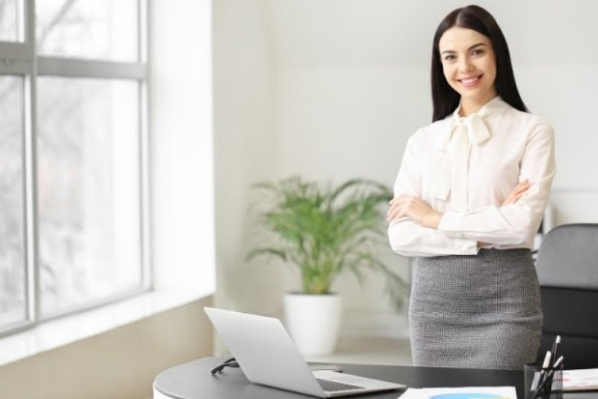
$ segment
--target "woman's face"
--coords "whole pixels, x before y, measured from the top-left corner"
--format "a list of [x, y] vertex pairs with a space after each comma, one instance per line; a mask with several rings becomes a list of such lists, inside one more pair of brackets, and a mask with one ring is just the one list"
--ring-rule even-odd
[[439, 50], [445, 78], [450, 86], [461, 95], [462, 105], [473, 105], [482, 106], [497, 95], [494, 84], [496, 77], [496, 59], [492, 44], [489, 38], [474, 30], [458, 27], [454, 27], [447, 30], [441, 37], [439, 41]]

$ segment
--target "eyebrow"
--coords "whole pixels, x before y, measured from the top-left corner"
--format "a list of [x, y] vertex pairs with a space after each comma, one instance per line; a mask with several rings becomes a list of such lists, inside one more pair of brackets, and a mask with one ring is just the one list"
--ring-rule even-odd
[[[481, 46], [485, 46], [486, 44], [481, 42], [479, 43], [477, 43], [469, 47], [467, 51], [471, 51], [473, 49]], [[444, 50], [446, 51], [442, 51], [441, 54], [450, 53], [456, 53], [456, 51], [452, 50]]]

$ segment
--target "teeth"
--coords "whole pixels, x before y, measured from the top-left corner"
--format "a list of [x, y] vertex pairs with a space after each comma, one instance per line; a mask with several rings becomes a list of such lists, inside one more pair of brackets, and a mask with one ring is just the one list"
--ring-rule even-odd
[[463, 78], [462, 83], [467, 84], [475, 82], [478, 78], [476, 77], [474, 78], [468, 79], [464, 79]]

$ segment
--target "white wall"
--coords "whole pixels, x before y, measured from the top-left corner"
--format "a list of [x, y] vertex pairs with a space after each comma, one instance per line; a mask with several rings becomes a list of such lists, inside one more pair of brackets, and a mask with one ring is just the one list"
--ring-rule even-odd
[[[312, 177], [339, 179], [358, 175], [375, 178], [391, 184], [398, 169], [406, 140], [419, 127], [431, 121], [429, 66], [433, 33], [441, 19], [453, 9], [470, 3], [450, 0], [273, 0], [251, 1], [253, 13], [247, 12], [247, 1], [226, 0], [226, 6], [216, 6], [215, 31], [226, 30], [229, 37], [215, 35], [217, 85], [215, 89], [219, 109], [215, 118], [217, 136], [226, 132], [226, 140], [248, 142], [247, 135], [257, 134], [254, 141], [264, 137], [263, 132], [230, 125], [240, 107], [251, 113], [258, 104], [230, 102], [234, 86], [245, 88], [255, 79], [272, 90], [271, 98], [258, 100], [261, 114], [272, 118], [269, 146], [247, 145], [235, 154], [235, 163], [262, 169], [264, 177], [278, 177], [297, 172]], [[519, 88], [528, 108], [552, 122], [556, 130], [558, 172], [552, 198], [557, 223], [598, 222], [598, 208], [593, 206], [598, 196], [598, 160], [594, 153], [598, 145], [598, 130], [591, 121], [598, 103], [598, 54], [592, 50], [598, 37], [598, 27], [592, 20], [598, 13], [598, 3], [581, 0], [524, 0], [516, 2], [481, 0], [476, 3], [486, 8], [496, 17], [509, 42]], [[243, 202], [230, 207], [217, 209], [217, 220], [227, 220], [227, 232], [217, 238], [226, 241], [229, 255], [247, 247], [238, 237], [249, 229]], [[360, 291], [351, 279], [343, 279], [338, 286], [348, 302], [349, 309], [387, 310], [385, 300], [379, 292], [379, 282], [373, 281], [365, 291]], [[263, 286], [279, 284], [277, 279], [265, 279], [261, 285], [247, 284], [238, 293], [228, 292], [237, 304], [251, 303], [251, 307], [268, 311], [278, 299], [272, 294], [266, 298], [261, 291]], [[247, 181], [238, 175], [231, 179], [218, 179], [219, 191], [235, 189], [235, 199], [247, 197]], [[244, 278], [247, 265], [239, 258], [226, 264], [229, 277], [239, 273]], [[233, 162], [216, 158], [216, 171], [232, 168]], [[407, 273], [407, 261], [396, 255], [393, 259], [398, 270]], [[283, 282], [285, 289], [294, 283], [286, 277]], [[257, 70], [266, 66], [267, 78]], [[218, 60], [223, 47], [228, 55]], [[247, 49], [257, 46], [260, 50], [249, 53]], [[217, 146], [217, 155], [225, 150]], [[217, 70], [226, 63], [226, 70]], [[228, 99], [220, 93], [229, 93]]]
[[275, 312], [282, 288], [277, 283], [280, 269], [257, 265], [247, 265], [245, 259], [251, 234], [247, 219], [249, 203], [249, 186], [258, 181], [269, 179], [277, 167], [277, 137], [273, 128], [273, 120], [277, 106], [274, 100], [274, 80], [275, 68], [270, 39], [271, 35], [265, 3], [259, 0], [215, 0], [213, 4], [214, 110], [214, 138], [216, 229], [217, 290], [215, 302], [218, 306], [249, 311], [256, 310]]
[[[283, 176], [301, 174], [316, 179], [346, 179], [357, 176], [376, 179], [391, 187], [400, 163], [403, 149], [409, 133], [414, 132], [419, 127], [418, 122], [429, 119], [427, 91], [417, 89], [426, 86], [427, 76], [424, 69], [416, 66], [406, 65], [395, 68], [385, 66], [357, 67], [299, 67], [293, 66], [281, 68], [278, 73], [276, 130], [279, 136], [278, 150], [280, 158], [278, 173]], [[333, 287], [342, 293], [346, 310], [390, 311], [389, 303], [381, 293], [382, 276], [369, 273], [369, 282], [362, 287], [356, 284], [352, 276], [346, 276]], [[407, 258], [392, 256], [387, 259], [399, 273], [408, 278]], [[285, 286], [297, 288], [293, 283], [296, 279], [286, 279]], [[410, 80], [403, 80], [404, 75], [410, 75]], [[406, 91], [413, 95], [403, 96]]]
[[203, 357], [212, 355], [212, 329], [202, 307], [212, 305], [212, 297], [180, 307], [75, 343], [36, 355], [0, 368], [0, 398], [13, 399], [146, 399], [151, 397], [153, 381], [158, 374], [171, 367]]

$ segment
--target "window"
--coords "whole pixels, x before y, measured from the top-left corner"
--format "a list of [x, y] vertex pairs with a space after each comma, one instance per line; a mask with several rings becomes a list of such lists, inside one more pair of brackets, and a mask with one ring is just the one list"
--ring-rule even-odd
[[3, 0], [0, 3], [0, 41], [4, 41], [13, 42], [19, 39], [17, 22], [18, 20], [18, 12], [17, 7], [19, 4], [18, 0]]
[[32, 326], [44, 320], [97, 306], [147, 290], [149, 286], [148, 264], [144, 254], [147, 247], [147, 166], [147, 133], [146, 112], [147, 74], [145, 50], [145, 1], [139, 0], [1, 0], [0, 5], [0, 151], [0, 334]]
[[24, 206], [24, 182], [23, 147], [24, 128], [23, 123], [24, 77], [16, 75], [0, 75], [0, 137], [0, 325], [16, 322], [22, 320], [26, 317], [25, 251], [24, 238], [25, 223]]

